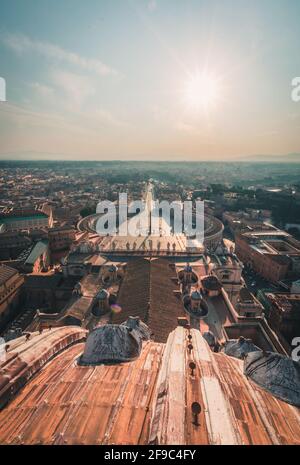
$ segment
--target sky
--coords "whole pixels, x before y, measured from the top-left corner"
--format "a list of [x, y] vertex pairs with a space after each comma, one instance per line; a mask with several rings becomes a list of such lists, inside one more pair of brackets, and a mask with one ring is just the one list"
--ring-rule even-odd
[[291, 100], [292, 79], [300, 75], [300, 1], [294, 0], [104, 0], [0, 0], [0, 76], [6, 80], [6, 102], [0, 102], [0, 159], [17, 158], [21, 156], [50, 159], [145, 160], [228, 160], [248, 155], [300, 153], [300, 104]]

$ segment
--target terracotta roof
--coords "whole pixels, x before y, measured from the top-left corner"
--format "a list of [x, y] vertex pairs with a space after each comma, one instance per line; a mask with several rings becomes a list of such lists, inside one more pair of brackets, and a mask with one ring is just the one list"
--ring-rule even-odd
[[85, 297], [95, 297], [99, 291], [101, 287], [101, 282], [99, 276], [97, 275], [92, 274], [88, 274], [80, 280], [81, 284], [82, 292]]
[[78, 298], [74, 298], [71, 302], [70, 306], [63, 311], [60, 319], [64, 319], [68, 317], [72, 317], [81, 322], [85, 319], [88, 313], [91, 309], [92, 304], [93, 302], [93, 298], [91, 297], [87, 297], [83, 296]]
[[113, 316], [113, 323], [121, 323], [126, 320], [129, 316], [138, 316], [148, 325], [154, 336], [154, 340], [158, 342], [166, 342], [170, 332], [177, 327], [177, 318], [185, 315], [183, 305], [180, 299], [175, 296], [174, 291], [178, 289], [175, 270], [171, 268], [167, 260], [163, 259], [155, 259], [153, 260], [141, 259], [128, 262], [127, 266], [125, 276], [121, 285], [118, 297], [118, 303], [122, 309], [120, 313]]

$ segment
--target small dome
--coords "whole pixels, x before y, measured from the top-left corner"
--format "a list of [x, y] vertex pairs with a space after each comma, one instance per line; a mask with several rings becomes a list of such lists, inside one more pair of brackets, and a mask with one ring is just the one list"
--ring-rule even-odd
[[195, 292], [194, 290], [191, 294], [191, 300], [198, 301], [200, 301], [202, 298], [201, 294], [197, 289]]
[[111, 265], [108, 269], [108, 271], [112, 273], [112, 272], [116, 272], [117, 271], [117, 267], [115, 265]]
[[226, 355], [240, 359], [244, 359], [246, 355], [252, 352], [261, 351], [252, 341], [251, 339], [245, 339], [242, 335], [239, 339], [235, 340], [230, 340], [226, 341], [222, 350], [223, 350]]
[[208, 275], [210, 276], [203, 277], [201, 280], [201, 281], [203, 288], [209, 291], [220, 291], [222, 287], [222, 285], [217, 277], [213, 275]]
[[188, 272], [192, 272], [192, 266], [191, 268], [190, 264], [187, 264], [184, 269], [184, 271]]
[[269, 392], [274, 396], [294, 406], [300, 407], [300, 366], [299, 362], [295, 361], [291, 358], [277, 353], [270, 352], [256, 351], [248, 354], [244, 362], [244, 374], [261, 387]]
[[107, 363], [119, 363], [132, 361], [139, 356], [142, 348], [142, 341], [149, 338], [150, 331], [146, 325], [137, 318], [130, 317], [127, 321], [120, 325], [112, 324], [108, 324], [97, 327], [90, 333], [87, 339], [84, 350], [78, 361], [79, 365], [99, 365]]
[[103, 289], [102, 289], [98, 292], [97, 297], [97, 299], [101, 300], [105, 300], [109, 298], [109, 292], [107, 290]]

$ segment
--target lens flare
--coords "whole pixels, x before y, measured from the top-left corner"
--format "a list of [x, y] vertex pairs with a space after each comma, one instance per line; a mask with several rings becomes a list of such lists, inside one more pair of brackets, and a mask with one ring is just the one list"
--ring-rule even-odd
[[111, 308], [112, 313], [117, 314], [122, 312], [122, 310], [121, 306], [120, 306], [116, 304], [112, 304], [110, 308]]

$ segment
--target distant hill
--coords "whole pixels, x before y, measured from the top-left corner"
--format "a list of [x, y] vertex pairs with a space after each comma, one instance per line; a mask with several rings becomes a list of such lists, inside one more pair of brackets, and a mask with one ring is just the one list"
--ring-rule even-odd
[[260, 162], [271, 163], [300, 163], [300, 153], [292, 153], [280, 155], [264, 154], [233, 156], [220, 156], [210, 157], [200, 156], [196, 159], [186, 159], [183, 157], [164, 157], [154, 156], [150, 159], [147, 157], [140, 156], [139, 158], [133, 157], [133, 158], [118, 156], [120, 157], [86, 156], [87, 157], [74, 156], [70, 154], [65, 154], [34, 152], [12, 152], [14, 153], [0, 154], [0, 161], [4, 161], [9, 160], [14, 161], [68, 161], [70, 162], [75, 161], [79, 162], [83, 161], [104, 162], [121, 162], [149, 163], [185, 163], [190, 162], [194, 163], [213, 162], [222, 163], [226, 162], [230, 163], [233, 162], [237, 163], [242, 162], [256, 163]]
[[300, 153], [289, 153], [291, 154], [279, 155], [252, 155], [239, 158], [237, 160], [241, 161], [254, 162], [269, 162], [290, 163], [300, 163]]

